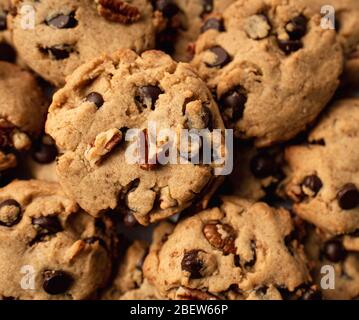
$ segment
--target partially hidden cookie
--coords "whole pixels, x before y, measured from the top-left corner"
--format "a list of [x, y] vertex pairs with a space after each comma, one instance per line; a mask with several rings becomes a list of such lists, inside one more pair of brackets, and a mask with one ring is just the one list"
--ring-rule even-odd
[[[223, 123], [216, 105], [211, 94], [203, 82], [188, 64], [177, 63], [164, 53], [157, 51], [148, 51], [139, 56], [131, 50], [121, 50], [111, 55], [105, 55], [82, 66], [69, 78], [65, 87], [57, 92], [50, 107], [46, 127], [47, 131], [54, 139], [63, 154], [58, 158], [57, 169], [59, 179], [66, 192], [78, 202], [83, 209], [96, 216], [109, 209], [130, 210], [141, 224], [147, 224], [165, 218], [181, 211], [195, 202], [203, 201], [203, 206], [222, 178], [214, 173], [216, 165], [209, 160], [209, 164], [179, 161], [178, 144], [179, 139], [173, 145], [175, 163], [159, 162], [159, 158], [167, 153], [162, 149], [171, 133], [176, 135], [186, 129], [204, 130], [223, 129]], [[139, 144], [126, 140], [127, 132], [131, 129], [137, 131], [137, 135], [142, 137]], [[141, 161], [128, 161], [128, 152], [136, 153], [132, 147], [141, 151]], [[158, 136], [150, 145], [150, 140], [153, 135], [150, 129], [152, 123]], [[198, 149], [193, 144], [193, 151], [193, 155], [198, 154]], [[171, 130], [168, 135], [162, 130]]]
[[[58, 86], [64, 85], [65, 77], [72, 73], [76, 68], [88, 60], [92, 59], [103, 53], [109, 53], [121, 48], [130, 49], [140, 52], [154, 47], [155, 35], [155, 24], [152, 7], [149, 0], [135, 0], [130, 2], [118, 0], [113, 1], [107, 0], [75, 0], [59, 1], [53, 0], [45, 1], [15, 0], [17, 12], [12, 19], [13, 42], [19, 54], [28, 65], [45, 79]], [[24, 27], [24, 15], [30, 16], [30, 23]], [[35, 19], [32, 26], [31, 19]]]
[[225, 197], [223, 204], [219, 207], [208, 209], [194, 216], [181, 221], [174, 227], [167, 224], [161, 225], [158, 230], [166, 236], [155, 237], [144, 265], [145, 278], [160, 291], [162, 295], [171, 299], [197, 299], [201, 300], [222, 299], [257, 299], [264, 300], [268, 299], [279, 300], [291, 293], [295, 296], [298, 288], [304, 288], [310, 279], [302, 246], [295, 236], [295, 230], [289, 213], [283, 209], [273, 209], [263, 203], [254, 203], [234, 197]]
[[160, 297], [155, 288], [144, 278], [142, 269], [144, 260], [148, 251], [148, 245], [143, 242], [136, 240], [127, 250], [125, 256], [121, 260], [120, 265], [110, 288], [106, 290], [102, 297], [103, 300], [158, 300]]
[[14, 65], [6, 62], [0, 62], [0, 158], [0, 172], [16, 167], [18, 163], [17, 158], [18, 153], [27, 150], [31, 147], [31, 140], [37, 136], [43, 128], [47, 109], [47, 104], [34, 76]]
[[333, 300], [347, 300], [359, 298], [359, 234], [355, 233], [338, 237], [333, 236], [317, 229], [311, 229], [307, 240], [305, 246], [306, 253], [313, 266], [312, 269], [313, 277], [318, 286], [321, 290], [324, 299]]
[[294, 211], [303, 219], [330, 233], [339, 234], [353, 232], [359, 228], [359, 152], [355, 146], [359, 144], [359, 100], [355, 98], [335, 102], [310, 134], [308, 144], [289, 147], [285, 153], [285, 159], [287, 163], [285, 170], [287, 177], [281, 189], [294, 201]]
[[223, 117], [227, 126], [234, 129], [237, 136], [241, 138], [253, 138], [257, 146], [261, 147], [270, 145], [274, 143], [291, 139], [313, 122], [332, 97], [339, 83], [339, 78], [342, 72], [343, 54], [334, 30], [321, 28], [321, 14], [313, 14], [311, 7], [305, 5], [302, 1], [262, 0], [247, 1], [239, 0], [224, 11], [222, 29], [210, 29], [200, 36], [195, 45], [195, 54], [192, 64], [217, 96]]
[[11, 62], [15, 62], [17, 57], [16, 52], [12, 45], [11, 44], [11, 35], [8, 24], [7, 19], [10, 9], [10, 0], [0, 0], [0, 60], [3, 61]]
[[236, 0], [158, 0], [153, 3], [155, 3], [155, 9], [161, 13], [165, 19], [165, 28], [162, 32], [158, 34], [157, 41], [157, 47], [171, 54], [175, 60], [188, 62], [193, 58], [193, 51], [192, 46], [200, 34], [205, 18], [217, 12], [222, 12], [232, 3]]
[[99, 289], [105, 286], [111, 272], [114, 240], [112, 234], [112, 222], [106, 219], [98, 221], [78, 208], [76, 203], [65, 196], [58, 184], [31, 180], [29, 181], [14, 181], [0, 191], [0, 299], [36, 300], [63, 299], [70, 300], [87, 299], [93, 297]]

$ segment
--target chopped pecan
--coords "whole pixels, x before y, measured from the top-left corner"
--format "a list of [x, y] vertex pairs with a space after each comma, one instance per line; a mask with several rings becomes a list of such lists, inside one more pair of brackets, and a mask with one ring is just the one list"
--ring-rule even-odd
[[141, 16], [138, 7], [133, 6], [126, 2], [121, 0], [96, 0], [98, 13], [107, 20], [120, 23], [127, 24], [133, 23], [139, 20]]
[[223, 224], [219, 222], [213, 222], [205, 225], [203, 229], [204, 235], [210, 244], [217, 249], [222, 250], [225, 255], [232, 254], [236, 253], [235, 243], [236, 234], [233, 228], [227, 224]]
[[143, 134], [139, 138], [140, 163], [140, 167], [142, 170], [149, 171], [155, 170], [158, 164], [157, 161], [157, 153], [153, 155], [150, 154], [150, 143], [147, 129], [142, 130]]
[[122, 132], [118, 129], [115, 128], [99, 134], [96, 138], [94, 143], [88, 147], [85, 153], [85, 157], [89, 162], [93, 166], [99, 164], [103, 157], [110, 152], [121, 142], [122, 138]]

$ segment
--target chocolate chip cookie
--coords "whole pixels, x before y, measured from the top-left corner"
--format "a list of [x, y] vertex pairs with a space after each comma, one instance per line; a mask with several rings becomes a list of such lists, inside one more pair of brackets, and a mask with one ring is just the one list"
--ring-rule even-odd
[[161, 298], [154, 287], [150, 285], [145, 278], [144, 280], [142, 268], [144, 260], [148, 251], [148, 245], [143, 242], [136, 240], [127, 250], [125, 255], [121, 262], [116, 276], [110, 288], [106, 291], [102, 297], [103, 300], [155, 300]]
[[338, 85], [340, 76], [342, 72], [343, 54], [334, 30], [323, 29], [320, 24], [321, 18], [320, 14], [312, 15], [312, 10], [300, 0], [290, 1], [260, 0], [248, 1], [240, 0], [228, 7], [223, 16], [223, 28], [213, 28], [201, 35], [196, 43], [193, 65], [217, 96], [224, 120], [227, 126], [234, 129], [237, 136], [241, 138], [253, 138], [257, 146], [261, 147], [292, 138], [314, 120], [329, 101]]
[[283, 299], [282, 293], [293, 293], [310, 280], [302, 245], [297, 241], [292, 221], [288, 212], [283, 209], [273, 209], [263, 203], [254, 203], [234, 197], [225, 197], [222, 206], [206, 210], [194, 216], [181, 221], [174, 227], [167, 224], [159, 227], [162, 237], [155, 237], [144, 265], [144, 273], [149, 282], [155, 286], [163, 296], [173, 299]]
[[[158, 51], [148, 51], [139, 56], [135, 52], [128, 50], [121, 50], [111, 55], [105, 55], [82, 66], [69, 78], [66, 86], [55, 94], [46, 125], [47, 131], [54, 139], [63, 154], [58, 158], [57, 169], [59, 179], [66, 192], [78, 202], [80, 206], [93, 215], [98, 216], [102, 211], [116, 208], [120, 211], [131, 211], [139, 222], [145, 225], [170, 216], [197, 202], [204, 200], [203, 206], [222, 178], [215, 175], [215, 165], [210, 158], [207, 163], [200, 159], [198, 163], [192, 161], [192, 157], [201, 153], [205, 143], [192, 143], [186, 151], [189, 158], [182, 162], [183, 150], [177, 142], [185, 140], [179, 138], [172, 144], [171, 134], [182, 136], [183, 130], [203, 130], [209, 133], [215, 128], [220, 129], [224, 128], [219, 111], [207, 87], [189, 65], [175, 62], [167, 55]], [[171, 147], [172, 160], [176, 163], [167, 161], [166, 145]], [[135, 162], [127, 156], [137, 153], [141, 156]], [[213, 154], [214, 158], [223, 151], [219, 150]], [[219, 149], [223, 140], [219, 137]]]
[[178, 61], [190, 61], [193, 56], [193, 43], [198, 37], [202, 31], [206, 29], [209, 25], [213, 25], [213, 22], [209, 22], [204, 26], [204, 19], [215, 12], [223, 12], [234, 0], [158, 0], [154, 2], [155, 9], [161, 13], [165, 19], [166, 28], [158, 35], [157, 44], [159, 48], [169, 53]]
[[[320, 231], [311, 229], [305, 247], [308, 258], [313, 264], [313, 276], [325, 299], [334, 300], [347, 300], [354, 299], [359, 297], [359, 236], [358, 232], [348, 235], [338, 237], [334, 237]], [[331, 278], [333, 270], [335, 278]]]
[[42, 94], [34, 77], [29, 73], [12, 64], [0, 61], [0, 156], [0, 172], [16, 167], [18, 153], [29, 149], [31, 145], [31, 140], [37, 136], [43, 128], [47, 106], [45, 99]]
[[[58, 1], [54, 0], [44, 1], [28, 1], [16, 0], [17, 14], [12, 18], [13, 38], [14, 44], [19, 54], [28, 65], [45, 79], [59, 86], [64, 84], [65, 77], [73, 72], [75, 68], [87, 61], [105, 52], [109, 53], [120, 48], [129, 48], [140, 52], [154, 47], [155, 35], [155, 25], [151, 3], [147, 0], [134, 0], [130, 2], [118, 0], [114, 1], [106, 0], [76, 0]], [[26, 13], [30, 18], [35, 17], [35, 24], [23, 26], [24, 15], [20, 9], [26, 4]]]
[[10, 0], [0, 0], [0, 60], [2, 61], [15, 62], [16, 60], [16, 52], [15, 50], [10, 43], [11, 43], [11, 37], [7, 20], [7, 18], [10, 8]]
[[308, 144], [290, 147], [286, 150], [285, 157], [288, 165], [285, 169], [287, 176], [283, 186], [284, 192], [295, 202], [294, 209], [299, 216], [320, 228], [334, 234], [353, 232], [359, 228], [359, 152], [355, 147], [359, 142], [359, 99], [338, 100], [325, 115], [317, 126], [309, 135]]
[[0, 295], [2, 299], [38, 300], [49, 299], [86, 299], [92, 297], [98, 289], [105, 285], [111, 271], [113, 243], [112, 236], [112, 224], [110, 220], [96, 220], [81, 210], [74, 201], [68, 199], [57, 184], [32, 180], [30, 181], [15, 181], [0, 190]]

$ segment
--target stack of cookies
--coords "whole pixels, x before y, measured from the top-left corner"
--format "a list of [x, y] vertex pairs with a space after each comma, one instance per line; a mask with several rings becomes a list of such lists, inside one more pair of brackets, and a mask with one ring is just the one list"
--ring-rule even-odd
[[[359, 88], [359, 1], [353, 0], [0, 0], [0, 299], [133, 300], [155, 299], [204, 300], [292, 300], [355, 299], [359, 297], [359, 102], [355, 93]], [[197, 133], [194, 139], [182, 149], [183, 132]]]

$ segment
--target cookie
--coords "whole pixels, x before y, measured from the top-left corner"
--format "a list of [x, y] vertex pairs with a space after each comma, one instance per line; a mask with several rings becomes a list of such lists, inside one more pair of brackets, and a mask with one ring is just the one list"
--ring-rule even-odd
[[[204, 164], [201, 160], [198, 164], [178, 161], [178, 143], [171, 144], [167, 134], [162, 130], [169, 130], [176, 135], [186, 129], [224, 128], [218, 109], [207, 87], [189, 65], [175, 62], [167, 55], [158, 51], [148, 51], [139, 56], [131, 50], [121, 50], [111, 55], [105, 55], [82, 66], [69, 78], [65, 87], [57, 92], [50, 107], [46, 127], [47, 131], [54, 139], [63, 154], [58, 158], [57, 169], [59, 180], [66, 192], [78, 202], [83, 209], [96, 216], [109, 209], [130, 210], [141, 224], [145, 225], [170, 216], [197, 202], [204, 200], [203, 206], [222, 178], [215, 175], [214, 163]], [[168, 162], [158, 160], [166, 151], [162, 147], [167, 140], [174, 148], [175, 163], [165, 164]], [[134, 144], [137, 150], [142, 147], [140, 161], [129, 161], [128, 153], [134, 154]], [[131, 141], [136, 140], [138, 144], [125, 140], [129, 129], [137, 131]], [[152, 122], [158, 135], [155, 142], [150, 143], [150, 139], [154, 140], [150, 127]], [[198, 153], [193, 145], [193, 156]], [[142, 136], [140, 142], [135, 136]]]
[[287, 177], [281, 189], [295, 202], [294, 211], [303, 219], [330, 233], [337, 234], [353, 232], [359, 228], [359, 152], [355, 147], [359, 142], [359, 99], [354, 98], [335, 102], [310, 134], [308, 140], [309, 144], [289, 147], [284, 154], [287, 164], [285, 170]]
[[240, 0], [228, 7], [223, 14], [223, 28], [213, 28], [201, 35], [196, 43], [195, 54], [192, 64], [216, 95], [227, 127], [234, 129], [238, 138], [254, 139], [257, 146], [262, 147], [291, 139], [313, 122], [328, 102], [337, 88], [342, 71], [343, 57], [342, 51], [334, 30], [325, 30], [320, 26], [321, 14], [313, 15], [312, 10], [300, 1], [262, 0], [246, 1]]
[[222, 206], [206, 210], [194, 216], [181, 221], [175, 227], [167, 225], [161, 225], [159, 231], [166, 236], [155, 237], [143, 267], [146, 279], [159, 290], [160, 294], [171, 299], [198, 299], [202, 300], [213, 299], [283, 299], [282, 293], [294, 293], [297, 289], [310, 281], [302, 245], [296, 240], [294, 227], [289, 213], [283, 209], [273, 209], [263, 203], [254, 203], [235, 197], [224, 197]]
[[258, 149], [250, 144], [243, 143], [239, 143], [234, 147], [237, 149], [234, 168], [233, 172], [228, 177], [226, 181], [227, 190], [225, 190], [226, 194], [235, 195], [242, 198], [257, 201], [274, 194], [277, 186], [283, 177], [282, 168], [282, 147], [277, 147]]
[[0, 173], [17, 166], [17, 153], [28, 150], [31, 145], [31, 140], [39, 134], [44, 125], [47, 106], [45, 99], [42, 94], [34, 77], [29, 73], [12, 64], [5, 62], [0, 62], [0, 103], [1, 107], [0, 112]]
[[11, 36], [8, 23], [7, 21], [7, 17], [10, 9], [10, 0], [0, 0], [0, 61], [15, 62], [16, 60], [16, 52], [12, 45], [11, 44]]
[[143, 242], [136, 240], [127, 250], [125, 255], [120, 264], [117, 274], [114, 279], [110, 288], [106, 291], [102, 297], [103, 300], [156, 300], [160, 298], [154, 287], [150, 285], [145, 278], [144, 280], [142, 268], [145, 257], [148, 251], [148, 246]]
[[14, 181], [0, 191], [0, 298], [5, 299], [38, 300], [59, 299], [74, 300], [91, 298], [105, 284], [111, 272], [113, 242], [112, 237], [112, 225], [110, 220], [96, 220], [80, 209], [74, 201], [68, 199], [61, 190], [58, 184], [32, 180], [30, 181]]
[[192, 44], [197, 39], [201, 32], [205, 17], [216, 12], [222, 12], [232, 3], [236, 0], [157, 0], [155, 3], [155, 9], [162, 13], [166, 21], [166, 26], [164, 30], [158, 34], [157, 41], [157, 47], [172, 55], [175, 60], [187, 62], [191, 60], [193, 56]]
[[[322, 7], [327, 6], [333, 7], [335, 11], [335, 28], [337, 32], [339, 40], [344, 50], [345, 56], [344, 80], [348, 85], [359, 86], [359, 12], [359, 2], [356, 0], [306, 0], [307, 4], [312, 7], [317, 13], [321, 11]], [[329, 14], [328, 10], [325, 14]]]
[[[23, 60], [37, 73], [47, 80], [59, 86], [64, 85], [65, 77], [70, 74], [79, 66], [88, 60], [92, 59], [105, 52], [109, 53], [120, 48], [129, 48], [140, 52], [154, 47], [155, 35], [155, 25], [151, 3], [147, 0], [135, 0], [128, 3], [124, 1], [94, 0], [59, 1], [53, 0], [39, 2], [34, 0], [30, 1], [16, 0], [17, 14], [12, 18], [13, 42]], [[35, 25], [23, 29], [21, 9], [23, 5], [31, 6], [35, 12]]]
[[[311, 229], [306, 243], [305, 248], [307, 255], [313, 265], [313, 277], [321, 291], [324, 299], [333, 300], [343, 300], [358, 299], [359, 295], [359, 234], [355, 234], [336, 237], [331, 236], [319, 230]], [[330, 278], [332, 272], [334, 272], [335, 278]]]

